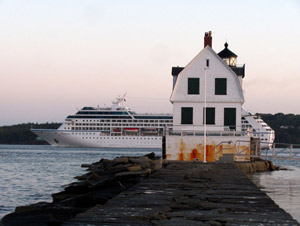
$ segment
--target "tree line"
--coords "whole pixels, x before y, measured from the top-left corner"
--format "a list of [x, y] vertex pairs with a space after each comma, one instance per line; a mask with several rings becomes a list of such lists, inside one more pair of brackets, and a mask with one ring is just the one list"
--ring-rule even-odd
[[[263, 119], [271, 128], [275, 130], [275, 142], [279, 143], [300, 144], [300, 115], [279, 113], [275, 114], [268, 114], [260, 113], [256, 114]], [[44, 123], [40, 124], [36, 123], [24, 123], [26, 124], [21, 124], [9, 126], [4, 126], [0, 127], [0, 144], [31, 144], [29, 145], [38, 144], [47, 144], [45, 141], [37, 139], [37, 136], [30, 131], [31, 128], [40, 129], [57, 129], [62, 123]]]
[[274, 131], [275, 129], [275, 142], [278, 143], [299, 144], [300, 144], [300, 115], [290, 114], [276, 113], [278, 114], [263, 114], [261, 113], [256, 115], [260, 116]]
[[35, 123], [23, 123], [25, 124], [21, 124], [9, 126], [4, 126], [0, 127], [0, 144], [18, 144], [27, 145], [44, 144], [48, 144], [48, 143], [42, 140], [38, 139], [36, 135], [30, 131], [31, 128], [40, 129], [56, 129], [62, 124], [60, 123], [45, 123], [41, 124]]

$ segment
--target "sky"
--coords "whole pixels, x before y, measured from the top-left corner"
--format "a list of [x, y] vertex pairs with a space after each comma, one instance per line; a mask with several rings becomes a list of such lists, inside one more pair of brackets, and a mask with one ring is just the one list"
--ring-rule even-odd
[[251, 0], [246, 1], [232, 0], [223, 1], [213, 0], [209, 1], [193, 0], [178, 1], [174, 0], [154, 0], [150, 1], [136, 0], [42, 0], [0, 0], [0, 126], [31, 122], [62, 122], [66, 116], [85, 106], [110, 106], [116, 96], [126, 94], [126, 105], [137, 112], [172, 113], [172, 106], [169, 100], [172, 89], [171, 67], [176, 66], [185, 66], [202, 50], [204, 33], [212, 30], [213, 42], [212, 47], [217, 53], [223, 49], [227, 40], [229, 49], [238, 55], [238, 64], [246, 64], [246, 75], [243, 81], [245, 101], [244, 106], [253, 112], [268, 113], [289, 113], [300, 114], [300, 0]]

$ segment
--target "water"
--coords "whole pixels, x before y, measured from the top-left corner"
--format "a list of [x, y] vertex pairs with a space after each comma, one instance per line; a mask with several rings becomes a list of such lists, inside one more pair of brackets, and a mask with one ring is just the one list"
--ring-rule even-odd
[[293, 218], [300, 222], [300, 169], [300, 161], [278, 160], [272, 160], [275, 165], [284, 167], [288, 170], [284, 170], [268, 172], [256, 173], [251, 176], [252, 181], [259, 187], [268, 194], [271, 199], [287, 212], [292, 215]]
[[[85, 174], [85, 169], [80, 167], [82, 163], [90, 163], [98, 161], [102, 158], [112, 159], [118, 156], [141, 156], [153, 151], [158, 155], [161, 155], [161, 149], [128, 149], [106, 148], [56, 148], [49, 146], [9, 145], [0, 145], [0, 219], [5, 215], [14, 211], [16, 206], [25, 205], [43, 201], [52, 202], [51, 194], [62, 191], [63, 186], [75, 181], [74, 176]], [[291, 214], [300, 223], [300, 162], [284, 160], [273, 160], [274, 164], [287, 167], [289, 170], [259, 173], [252, 175], [252, 180], [260, 187], [281, 207]]]
[[85, 173], [85, 169], [80, 167], [82, 163], [90, 163], [98, 161], [102, 158], [112, 159], [118, 156], [140, 156], [152, 152], [161, 156], [161, 149], [129, 149], [107, 148], [56, 148], [46, 145], [37, 145], [33, 146], [29, 145], [0, 145], [0, 219], [5, 215], [14, 211], [16, 206], [25, 205], [43, 201], [52, 202], [51, 194], [62, 191], [63, 186], [75, 181], [74, 177]]

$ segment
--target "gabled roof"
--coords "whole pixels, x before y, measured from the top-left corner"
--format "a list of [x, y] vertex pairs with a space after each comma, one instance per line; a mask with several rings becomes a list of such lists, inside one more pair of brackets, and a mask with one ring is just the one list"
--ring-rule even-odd
[[218, 53], [218, 56], [222, 58], [228, 58], [235, 57], [236, 59], [237, 55], [228, 49], [228, 45], [227, 41], [224, 45], [225, 47], [222, 51]]
[[[170, 101], [173, 102], [176, 94], [179, 90], [179, 83], [181, 80], [181, 75], [185, 74], [188, 70], [189, 71], [192, 66], [195, 62], [197, 64], [198, 59], [209, 53], [213, 55], [217, 61], [218, 61], [224, 66], [224, 70], [226, 70], [233, 75], [233, 77], [237, 86], [238, 91], [241, 102], [244, 102], [244, 97], [237, 75], [236, 77], [236, 73], [225, 63], [223, 59], [221, 59], [218, 55], [210, 46], [207, 46], [201, 50], [188, 64], [187, 66], [182, 69], [178, 75], [178, 78], [170, 98]], [[204, 64], [203, 67], [204, 69]]]
[[185, 67], [181, 67], [177, 66], [178, 67], [172, 67], [172, 76], [177, 76], [184, 68]]

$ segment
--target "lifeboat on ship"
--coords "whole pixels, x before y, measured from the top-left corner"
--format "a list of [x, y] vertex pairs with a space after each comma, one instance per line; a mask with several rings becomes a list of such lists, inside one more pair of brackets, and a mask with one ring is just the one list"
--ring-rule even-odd
[[158, 133], [158, 129], [156, 128], [143, 128], [142, 131], [144, 134], [157, 134]]
[[138, 128], [124, 128], [124, 131], [130, 133], [137, 133], [138, 132]]

